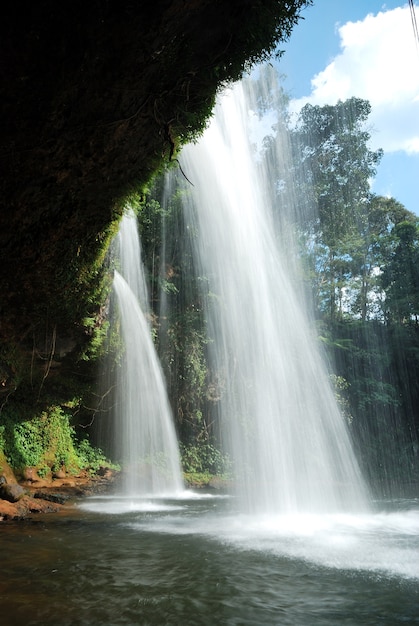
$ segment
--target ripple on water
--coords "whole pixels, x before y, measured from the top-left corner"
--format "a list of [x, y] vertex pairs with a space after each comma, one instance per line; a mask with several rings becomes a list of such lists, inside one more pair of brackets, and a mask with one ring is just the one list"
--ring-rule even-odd
[[[2, 527], [2, 564], [0, 572], [0, 612], [4, 625], [15, 626], [115, 625], [119, 624], [203, 626], [221, 624], [228, 626], [249, 625], [311, 626], [362, 625], [419, 623], [418, 568], [418, 511], [381, 514], [366, 517], [294, 518], [284, 516], [255, 518], [235, 514], [225, 505], [231, 501], [219, 498], [151, 501], [151, 510], [144, 499], [145, 510], [127, 509], [117, 515], [84, 508], [65, 516], [50, 517], [44, 522]], [[104, 503], [104, 498], [91, 499], [90, 504]]]

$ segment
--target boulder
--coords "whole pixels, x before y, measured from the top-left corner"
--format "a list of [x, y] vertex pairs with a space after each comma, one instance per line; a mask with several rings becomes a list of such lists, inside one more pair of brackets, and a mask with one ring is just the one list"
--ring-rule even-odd
[[22, 476], [25, 481], [30, 482], [35, 482], [39, 481], [39, 477], [36, 469], [37, 468], [28, 466], [29, 467], [25, 467], [22, 473]]
[[0, 498], [10, 502], [17, 502], [24, 497], [26, 492], [20, 485], [16, 484], [9, 484], [6, 482], [0, 485]]

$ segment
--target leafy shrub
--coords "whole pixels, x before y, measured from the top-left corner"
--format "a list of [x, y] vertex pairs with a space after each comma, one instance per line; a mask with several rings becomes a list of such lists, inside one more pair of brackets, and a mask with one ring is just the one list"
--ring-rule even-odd
[[100, 448], [96, 448], [91, 445], [89, 440], [86, 437], [76, 444], [76, 452], [80, 467], [95, 472], [101, 467], [105, 466], [109, 466], [117, 469], [117, 466], [110, 463], [103, 452]]
[[53, 405], [32, 419], [21, 419], [25, 407], [21, 407], [21, 411], [15, 406], [7, 411], [8, 407], [1, 413], [2, 423], [0, 427], [0, 448], [4, 453], [11, 467], [18, 470], [27, 467], [38, 467], [38, 474], [42, 477], [47, 475], [50, 470], [54, 471], [63, 467], [72, 472], [77, 472], [81, 469], [96, 471], [101, 466], [110, 464], [101, 450], [91, 446], [86, 437], [79, 442], [76, 437], [75, 430], [71, 423], [72, 416], [70, 411], [66, 411], [60, 406]]
[[231, 463], [229, 457], [209, 443], [199, 443], [201, 444], [187, 445], [181, 444], [180, 446], [182, 467], [184, 472], [191, 474], [201, 473], [213, 475], [223, 475], [228, 474], [231, 468]]

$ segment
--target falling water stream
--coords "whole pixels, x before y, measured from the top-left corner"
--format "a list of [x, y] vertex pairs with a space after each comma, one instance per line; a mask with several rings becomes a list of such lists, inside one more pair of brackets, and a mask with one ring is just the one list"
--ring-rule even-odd
[[120, 272], [115, 270], [113, 287], [117, 303], [117, 315], [114, 322], [119, 330], [123, 345], [120, 365], [117, 370], [116, 389], [116, 401], [113, 419], [118, 438], [124, 473], [124, 491], [126, 495], [147, 494], [156, 496], [177, 494], [183, 489], [177, 440], [162, 371], [152, 339], [150, 326], [146, 316], [149, 310], [147, 293], [135, 216], [130, 212], [123, 217], [118, 237]]
[[[234, 494], [181, 491], [176, 444], [168, 443], [160, 425], [173, 426], [166, 418], [166, 398], [158, 364], [150, 349], [150, 330], [140, 305], [143, 282], [131, 277], [123, 259], [115, 280], [127, 353], [125, 369], [121, 369], [119, 417], [127, 414], [133, 422], [124, 427], [124, 438], [133, 449], [128, 455], [136, 458], [175, 446], [173, 477], [168, 482], [138, 493], [139, 479], [123, 494], [88, 498], [52, 519], [39, 517], [30, 527], [3, 527], [2, 568], [8, 579], [0, 577], [0, 614], [9, 626], [25, 624], [38, 626], [107, 624], [197, 626], [217, 625], [348, 626], [419, 624], [419, 503], [418, 499], [370, 503], [343, 421], [337, 409], [306, 318], [290, 279], [283, 271], [290, 249], [279, 254], [274, 240], [271, 210], [260, 201], [264, 195], [248, 149], [246, 119], [248, 106], [239, 84], [219, 101], [214, 121], [201, 141], [181, 154], [182, 167], [194, 185], [189, 191], [188, 218], [199, 236], [196, 242], [199, 262], [210, 282], [212, 304], [207, 311], [215, 366], [225, 374], [222, 411], [223, 432], [241, 479]], [[145, 400], [148, 391], [159, 400], [157, 411], [153, 400]], [[153, 429], [157, 429], [158, 445], [150, 443]], [[132, 233], [128, 215], [121, 225]], [[147, 420], [157, 414], [157, 424]]]
[[249, 511], [274, 513], [357, 511], [366, 510], [366, 493], [343, 419], [339, 412], [314, 339], [287, 268], [284, 255], [293, 256], [291, 239], [283, 252], [278, 250], [271, 208], [266, 201], [263, 172], [255, 164], [248, 133], [249, 103], [241, 83], [226, 93], [216, 109], [215, 120], [197, 145], [187, 146], [182, 155], [183, 166], [194, 186], [186, 196], [185, 208], [190, 223], [196, 224], [195, 250], [203, 275], [208, 277], [209, 290], [215, 297], [206, 299], [215, 371], [224, 373], [224, 391], [221, 398], [221, 419], [223, 432], [240, 477], [241, 494]]

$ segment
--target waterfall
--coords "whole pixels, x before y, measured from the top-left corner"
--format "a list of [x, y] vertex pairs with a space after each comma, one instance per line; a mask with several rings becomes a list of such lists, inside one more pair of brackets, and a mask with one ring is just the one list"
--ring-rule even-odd
[[181, 155], [182, 169], [193, 184], [185, 195], [184, 210], [194, 233], [195, 253], [200, 275], [208, 277], [210, 297], [206, 296], [212, 367], [223, 379], [220, 408], [223, 437], [235, 465], [237, 490], [246, 510], [253, 512], [332, 512], [365, 509], [367, 500], [366, 490], [352, 449], [346, 425], [339, 411], [308, 318], [288, 270], [293, 252], [290, 238], [285, 249], [279, 250], [271, 207], [267, 201], [266, 174], [255, 164], [254, 153], [249, 142], [249, 101], [241, 82], [225, 92], [216, 105], [215, 117], [199, 142], [184, 149]]
[[122, 219], [117, 240], [120, 273], [115, 270], [113, 288], [118, 312], [112, 323], [118, 328], [123, 345], [123, 350], [116, 376], [116, 399], [113, 420], [116, 445], [122, 458], [125, 479], [124, 491], [129, 494], [173, 495], [183, 489], [177, 440], [162, 371], [152, 339], [150, 326], [147, 320], [149, 309], [147, 291], [135, 216], [128, 212]]

